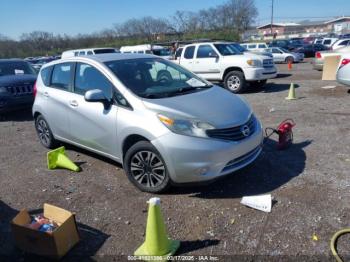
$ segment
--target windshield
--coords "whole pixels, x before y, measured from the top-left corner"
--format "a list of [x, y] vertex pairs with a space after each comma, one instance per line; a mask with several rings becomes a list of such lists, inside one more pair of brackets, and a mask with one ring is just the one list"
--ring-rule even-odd
[[192, 92], [197, 92], [203, 89], [212, 87], [207, 82], [199, 78], [192, 73], [175, 64], [160, 58], [143, 58], [139, 59], [118, 60], [106, 62], [105, 63], [122, 83], [135, 94], [144, 98], [161, 98], [186, 94]]
[[221, 55], [226, 56], [241, 54], [241, 51], [240, 51], [234, 46], [235, 45], [231, 43], [229, 44], [214, 44], [214, 45], [218, 51], [219, 51]]
[[290, 53], [290, 51], [284, 48], [280, 47], [280, 51], [281, 50], [285, 53]]
[[36, 71], [26, 62], [0, 62], [0, 76], [13, 75], [20, 75], [27, 74], [36, 75]]
[[171, 52], [170, 49], [156, 49], [158, 50], [153, 50], [153, 54], [159, 56], [171, 56]]

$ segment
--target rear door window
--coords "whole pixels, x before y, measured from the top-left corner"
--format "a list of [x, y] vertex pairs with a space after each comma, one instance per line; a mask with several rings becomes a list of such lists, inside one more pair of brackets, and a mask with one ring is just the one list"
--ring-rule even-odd
[[194, 56], [195, 46], [190, 46], [185, 49], [184, 58], [187, 59], [193, 59]]
[[265, 44], [259, 44], [259, 46], [258, 47], [262, 49], [267, 47], [266, 46]]
[[206, 58], [215, 57], [213, 56], [217, 55], [213, 48], [209, 45], [201, 45], [198, 47], [197, 54], [197, 58]]
[[52, 87], [65, 90], [69, 90], [71, 86], [71, 81], [74, 63], [62, 63], [60, 64], [56, 64], [53, 69], [51, 83], [51, 87]]
[[254, 44], [250, 44], [249, 46], [248, 44], [248, 49], [255, 49], [256, 47], [256, 45]]

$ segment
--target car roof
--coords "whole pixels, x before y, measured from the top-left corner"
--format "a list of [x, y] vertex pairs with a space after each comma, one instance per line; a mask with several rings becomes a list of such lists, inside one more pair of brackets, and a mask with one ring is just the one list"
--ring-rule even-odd
[[137, 59], [146, 58], [161, 58], [157, 56], [148, 54], [128, 53], [108, 53], [104, 54], [91, 55], [83, 56], [74, 56], [52, 61], [52, 62], [45, 64], [45, 67], [55, 64], [59, 63], [68, 62], [90, 61], [92, 60], [101, 63], [112, 61], [121, 60]]

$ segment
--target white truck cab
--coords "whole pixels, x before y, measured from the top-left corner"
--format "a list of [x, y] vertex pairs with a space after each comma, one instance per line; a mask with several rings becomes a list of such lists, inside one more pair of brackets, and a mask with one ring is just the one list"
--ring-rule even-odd
[[263, 87], [268, 79], [275, 78], [277, 74], [277, 70], [271, 57], [250, 53], [242, 53], [230, 43], [226, 42], [205, 42], [186, 45], [178, 49], [175, 55], [175, 61], [181, 65], [207, 80], [216, 81], [223, 81], [225, 88], [235, 93], [239, 93], [245, 90], [248, 82], [251, 86], [259, 87]]

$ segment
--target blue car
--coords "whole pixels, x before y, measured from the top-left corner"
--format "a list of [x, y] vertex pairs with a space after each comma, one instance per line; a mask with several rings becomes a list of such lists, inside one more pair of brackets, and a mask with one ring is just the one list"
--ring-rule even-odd
[[17, 59], [0, 59], [0, 113], [8, 112], [9, 111], [29, 107], [31, 107], [34, 101], [33, 90], [34, 86], [37, 76], [35, 69], [27, 62], [23, 60]]

